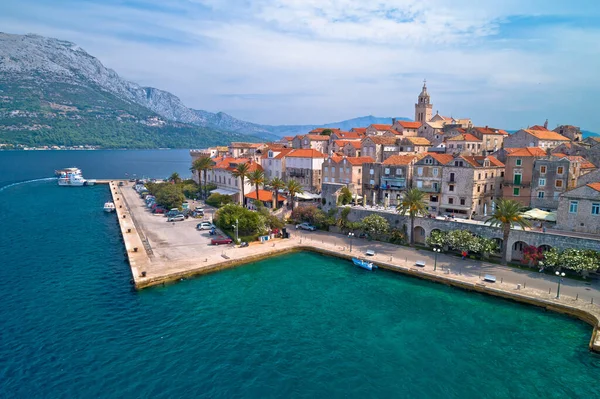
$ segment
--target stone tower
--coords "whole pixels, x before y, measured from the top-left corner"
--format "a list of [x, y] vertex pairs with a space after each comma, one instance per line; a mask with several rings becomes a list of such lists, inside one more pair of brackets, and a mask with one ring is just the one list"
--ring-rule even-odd
[[430, 97], [427, 92], [426, 81], [424, 83], [421, 93], [419, 94], [418, 101], [415, 105], [415, 116], [414, 120], [418, 122], [424, 123], [429, 121], [432, 117], [432, 105], [430, 101]]

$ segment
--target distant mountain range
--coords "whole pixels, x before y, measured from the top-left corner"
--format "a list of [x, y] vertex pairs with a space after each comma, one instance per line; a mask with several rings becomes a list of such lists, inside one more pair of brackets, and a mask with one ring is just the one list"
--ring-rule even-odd
[[[348, 130], [353, 127], [365, 127], [371, 124], [392, 124], [392, 118], [368, 116], [332, 123], [316, 125], [262, 125], [240, 120], [222, 112], [216, 113], [188, 108], [174, 94], [154, 88], [141, 86], [121, 78], [115, 71], [105, 68], [100, 61], [71, 42], [34, 35], [16, 35], [0, 33], [0, 143], [35, 145], [96, 145], [107, 147], [151, 148], [162, 147], [181, 148], [200, 147], [237, 141], [275, 140], [282, 136], [306, 133], [317, 127], [333, 127]], [[411, 120], [399, 116], [399, 120]]]

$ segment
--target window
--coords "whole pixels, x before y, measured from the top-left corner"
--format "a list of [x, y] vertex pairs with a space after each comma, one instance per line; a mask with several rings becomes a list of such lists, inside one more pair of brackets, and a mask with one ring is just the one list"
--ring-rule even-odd
[[515, 165], [517, 166], [521, 166], [522, 164], [522, 159], [516, 159], [515, 161]]
[[460, 198], [460, 205], [465, 205], [466, 201], [465, 198]]
[[563, 180], [561, 179], [557, 179], [555, 182], [555, 187], [558, 188], [562, 188], [563, 186]]
[[501, 170], [500, 174], [501, 172], [500, 177], [504, 177], [504, 173], [506, 172], [502, 171]]
[[385, 168], [385, 174], [388, 175], [390, 174], [390, 169], [389, 168]]
[[402, 170], [401, 168], [397, 168], [396, 171], [396, 175], [402, 175], [403, 173], [402, 174]]
[[438, 175], [438, 168], [432, 168], [432, 173], [434, 177], [437, 177]]
[[328, 166], [325, 166], [324, 169], [324, 173], [328, 173]]
[[478, 178], [480, 181], [481, 177], [481, 173], [478, 174]]
[[359, 178], [357, 182], [358, 185], [362, 184], [361, 183], [361, 179]]
[[333, 183], [335, 183], [335, 179], [333, 176], [331, 179], [332, 184]]
[[454, 200], [451, 196], [449, 199], [448, 197], [448, 202], [449, 204], [453, 204], [454, 202]]
[[358, 168], [358, 172], [360, 175], [361, 171], [361, 168]]
[[594, 215], [600, 215], [600, 203], [592, 203], [591, 214]]
[[578, 209], [578, 201], [570, 201], [569, 212], [570, 213], [577, 213]]
[[418, 176], [422, 176], [423, 172], [423, 167], [418, 167], [417, 172]]
[[520, 188], [514, 188], [513, 191], [513, 196], [517, 197], [518, 196], [520, 195]]
[[562, 175], [564, 172], [564, 168], [563, 166], [559, 166], [558, 168], [557, 166], [557, 173], [558, 175]]
[[540, 172], [541, 174], [545, 174], [546, 172], [546, 168], [547, 170], [546, 166], [540, 166]]
[[433, 160], [432, 158], [429, 158], [425, 159], [425, 164], [433, 164]]
[[450, 181], [453, 182], [455, 181], [455, 173], [451, 172], [453, 173], [450, 173]]
[[371, 168], [370, 171], [370, 175], [374, 175], [374, 169]]
[[372, 179], [371, 179], [369, 184], [374, 185], [375, 183], [376, 182]]
[[422, 188], [423, 186], [423, 181], [419, 180], [417, 180], [417, 188]]
[[542, 187], [546, 185], [546, 179], [544, 178], [540, 178], [538, 184], [538, 185]]
[[477, 192], [479, 193], [481, 190], [481, 186], [477, 185]]
[[485, 179], [489, 178], [488, 177], [488, 175], [486, 172], [485, 174]]
[[328, 182], [328, 177], [324, 177], [324, 182], [328, 183], [326, 182]]
[[539, 199], [543, 199], [545, 194], [545, 192], [541, 191], [539, 192], [538, 193], [538, 197]]
[[519, 173], [515, 173], [513, 183], [516, 185], [520, 185], [521, 183], [521, 178], [523, 176]]
[[454, 188], [455, 186], [451, 184], [450, 186], [449, 184], [449, 191], [452, 192], [454, 191]]

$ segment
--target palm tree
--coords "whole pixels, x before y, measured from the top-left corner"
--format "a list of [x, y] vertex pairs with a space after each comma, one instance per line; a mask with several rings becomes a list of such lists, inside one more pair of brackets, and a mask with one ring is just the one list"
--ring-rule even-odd
[[232, 176], [235, 178], [240, 178], [241, 182], [241, 205], [244, 206], [244, 200], [245, 202], [244, 194], [245, 196], [244, 190], [244, 186], [245, 180], [248, 176], [249, 174], [250, 164], [248, 163], [240, 163], [240, 165], [239, 163], [233, 172], [232, 171]]
[[256, 187], [257, 199], [258, 201], [258, 195], [259, 187], [260, 185], [264, 185], [265, 181], [265, 177], [263, 171], [257, 168], [248, 175], [248, 179], [251, 185], [253, 185]]
[[279, 189], [280, 190], [286, 187], [286, 185], [284, 181], [277, 177], [274, 177], [269, 183], [270, 186], [273, 191], [273, 207], [276, 211], [277, 208], [278, 202]]
[[530, 222], [521, 215], [523, 208], [522, 204], [517, 201], [509, 199], [499, 199], [495, 204], [495, 209], [493, 214], [484, 223], [490, 223], [491, 226], [497, 226], [502, 228], [503, 234], [502, 257], [502, 263], [505, 264], [508, 262], [507, 256], [508, 242], [511, 229], [518, 224], [523, 228], [530, 227]]
[[174, 172], [168, 179], [168, 181], [172, 182], [176, 184], [181, 182], [181, 179], [178, 173], [176, 172]]
[[214, 162], [211, 158], [207, 156], [202, 157], [197, 159], [192, 163], [191, 171], [194, 172], [194, 171], [198, 173], [199, 183], [200, 187], [202, 187], [202, 183], [201, 172], [203, 172], [204, 176], [204, 193], [205, 199], [207, 196], [207, 174], [208, 170], [212, 169]]
[[397, 207], [398, 212], [403, 215], [409, 214], [410, 220], [410, 245], [414, 246], [414, 221], [416, 216], [427, 214], [427, 205], [424, 198], [424, 192], [416, 188], [412, 188], [405, 193], [400, 203]]
[[286, 185], [287, 191], [288, 191], [291, 198], [291, 209], [293, 212], [294, 206], [294, 201], [296, 194], [300, 194], [304, 192], [303, 188], [302, 187], [296, 180], [292, 179], [287, 182], [287, 187]]

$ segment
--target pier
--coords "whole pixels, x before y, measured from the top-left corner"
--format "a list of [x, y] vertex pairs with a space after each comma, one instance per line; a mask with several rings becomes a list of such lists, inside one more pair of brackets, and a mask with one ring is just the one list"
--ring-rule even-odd
[[[230, 245], [211, 246], [208, 231], [197, 231], [195, 227], [201, 220], [191, 218], [181, 222], [167, 222], [163, 215], [153, 215], [145, 206], [129, 182], [121, 180], [98, 180], [97, 184], [107, 184], [111, 192], [132, 275], [132, 283], [136, 289], [166, 284], [196, 276], [245, 264], [274, 256], [300, 251], [312, 251], [349, 260], [354, 256], [363, 257], [367, 250], [375, 250], [375, 255], [368, 258], [381, 268], [419, 278], [521, 302], [570, 315], [594, 326], [589, 346], [592, 351], [600, 352], [600, 296], [597, 290], [589, 288], [589, 284], [576, 282], [563, 284], [560, 298], [556, 298], [556, 283], [551, 276], [540, 275], [532, 277], [526, 272], [512, 272], [500, 266], [471, 261], [479, 265], [471, 265], [446, 255], [441, 255], [434, 270], [434, 254], [380, 242], [355, 239], [352, 246], [346, 237], [329, 233], [292, 231], [291, 239], [274, 239], [261, 243], [252, 243], [243, 249]], [[484, 271], [495, 274], [499, 279], [493, 283], [483, 281]], [[416, 266], [422, 260], [426, 266]]]

